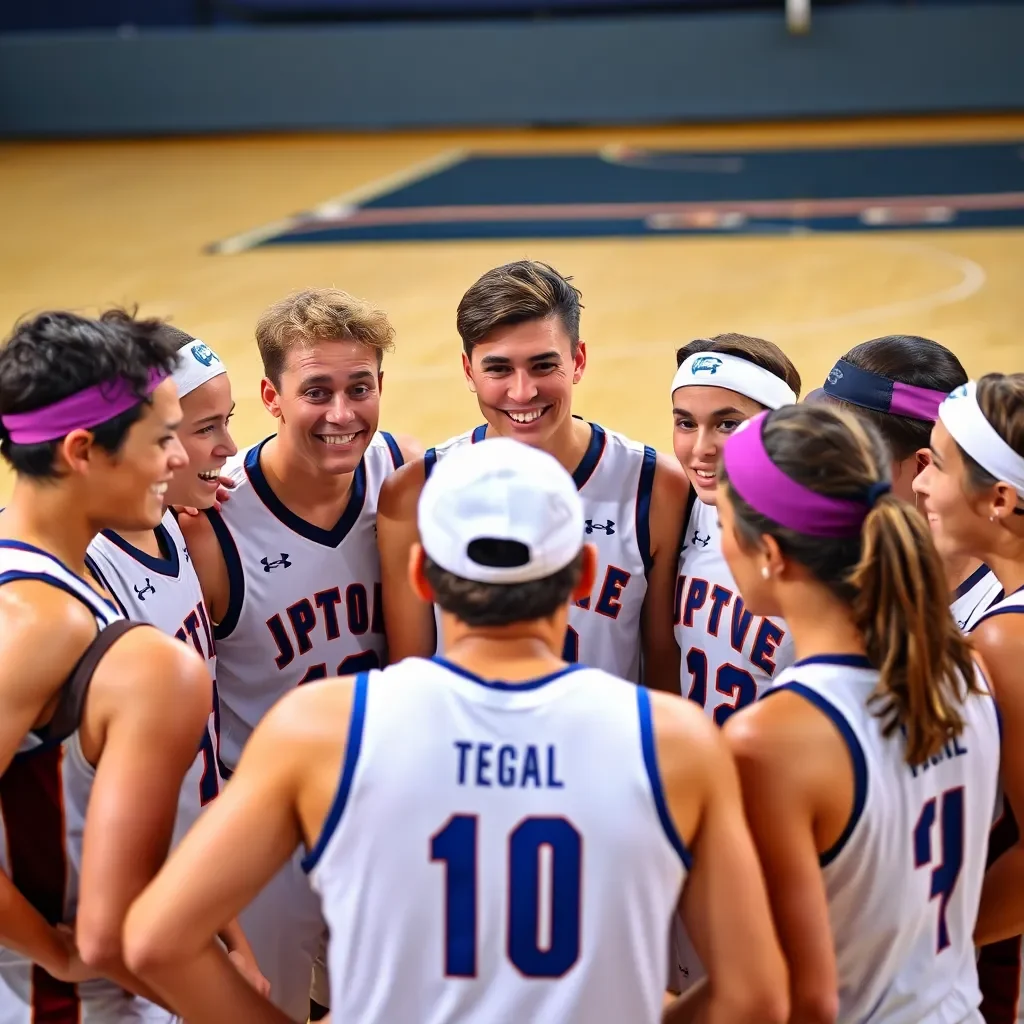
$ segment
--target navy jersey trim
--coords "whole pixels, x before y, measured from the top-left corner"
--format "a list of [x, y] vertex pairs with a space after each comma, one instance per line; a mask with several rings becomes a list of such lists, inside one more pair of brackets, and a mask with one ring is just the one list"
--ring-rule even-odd
[[954, 593], [953, 598], [954, 602], [962, 597], [983, 579], [990, 571], [987, 565], [982, 563], [970, 576], [959, 584]]
[[486, 679], [462, 667], [447, 660], [439, 655], [435, 655], [430, 660], [449, 671], [488, 689], [509, 692], [525, 692], [537, 689], [587, 666], [579, 663], [570, 664], [555, 672], [542, 677], [520, 682], [512, 682]]
[[866, 655], [858, 654], [825, 654], [813, 656], [794, 662], [792, 667], [796, 668], [811, 665], [827, 665], [845, 667], [870, 669], [874, 667]]
[[85, 560], [86, 566], [89, 571], [111, 596], [116, 604], [122, 615], [126, 618], [130, 617], [127, 608], [118, 596], [116, 591], [105, 577], [95, 560], [90, 556], [87, 555]]
[[337, 828], [348, 800], [361, 748], [365, 717], [369, 673], [365, 671], [356, 675], [353, 703], [340, 782], [320, 835], [314, 847], [302, 860], [302, 868], [307, 873], [313, 870], [323, 854], [326, 847]]
[[293, 532], [315, 543], [332, 548], [338, 547], [355, 524], [364, 506], [366, 491], [366, 479], [365, 456], [360, 461], [354, 473], [350, 495], [346, 506], [339, 519], [333, 527], [326, 530], [305, 520], [292, 511], [279, 499], [270, 486], [260, 465], [260, 455], [265, 445], [272, 438], [266, 438], [246, 454], [244, 466], [253, 490], [270, 513]]
[[644, 568], [646, 577], [653, 566], [650, 544], [650, 511], [657, 460], [657, 452], [651, 447], [645, 446], [638, 484], [636, 508], [636, 535], [639, 552]]
[[643, 760], [659, 820], [668, 840], [677, 853], [686, 869], [690, 870], [692, 863], [692, 855], [680, 836], [668, 811], [656, 755], [652, 715], [649, 692], [643, 685], [637, 685], [636, 691]]
[[136, 547], [112, 530], [102, 530], [102, 535], [127, 555], [147, 568], [168, 577], [178, 578], [180, 570], [180, 557], [173, 539], [164, 524], [160, 522], [154, 531], [160, 548], [168, 553], [168, 557], [155, 557]]
[[[96, 591], [72, 569], [65, 564], [62, 560], [45, 550], [25, 542], [3, 538], [0, 542], [0, 549], [5, 548], [24, 551], [44, 556], [63, 570], [70, 576], [81, 581], [84, 587], [100, 602], [116, 613], [120, 610], [115, 603]], [[57, 577], [52, 577], [45, 572], [35, 573], [18, 570], [12, 570], [1, 575], [6, 576], [16, 573], [21, 573], [20, 579], [34, 579], [50, 582], [76, 597], [88, 606], [88, 601], [65, 584]], [[89, 606], [91, 611], [95, 613], [96, 609]]]
[[487, 423], [477, 426], [473, 431], [471, 437], [471, 443], [478, 443], [486, 439]]
[[[970, 631], [975, 632], [982, 624], [990, 619], [1001, 615], [1014, 614], [1024, 614], [1024, 606], [1019, 605], [1002, 608], [995, 608], [991, 606], [989, 610], [979, 618]], [[1012, 597], [1024, 590], [1024, 586], [1008, 596]]]
[[389, 432], [380, 431], [380, 435], [385, 441], [389, 449], [393, 464], [396, 470], [402, 467], [404, 463], [404, 457], [397, 442]]
[[229, 584], [228, 606], [220, 622], [213, 624], [215, 641], [228, 638], [237, 625], [244, 601], [245, 581], [239, 552], [229, 529], [224, 521], [220, 512], [213, 507], [204, 510], [213, 530], [224, 559]]
[[590, 479], [597, 467], [606, 448], [607, 438], [605, 431], [601, 426], [595, 423], [590, 423], [591, 435], [587, 450], [572, 475], [578, 491], [581, 490]]
[[[812, 704], [830, 719], [847, 746], [854, 774], [854, 798], [850, 817], [845, 827], [833, 846], [819, 855], [819, 864], [823, 868], [832, 863], [845, 847], [862, 816], [866, 802], [868, 776], [866, 759], [860, 742], [846, 718], [839, 709], [818, 692], [798, 682], [787, 682], [767, 692], [766, 696], [788, 690], [797, 694]], [[849, 664], [831, 660], [830, 664]], [[838, 657], [860, 657], [856, 656], [833, 656]], [[805, 664], [816, 659], [808, 659]]]
[[436, 448], [432, 447], [426, 450], [423, 457], [424, 467], [424, 481], [428, 480], [436, 464], [437, 458]]

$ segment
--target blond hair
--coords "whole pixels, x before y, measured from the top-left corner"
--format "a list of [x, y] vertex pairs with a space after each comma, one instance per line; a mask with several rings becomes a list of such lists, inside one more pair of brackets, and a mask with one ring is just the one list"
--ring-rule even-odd
[[369, 302], [334, 288], [300, 290], [272, 304], [259, 318], [255, 333], [266, 376], [277, 386], [289, 352], [297, 346], [309, 347], [321, 341], [353, 341], [375, 350], [379, 367], [385, 352], [394, 350], [394, 330], [385, 312]]

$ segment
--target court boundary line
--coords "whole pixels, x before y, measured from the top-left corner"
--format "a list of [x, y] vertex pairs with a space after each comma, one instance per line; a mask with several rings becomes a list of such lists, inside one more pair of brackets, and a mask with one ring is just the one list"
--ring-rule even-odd
[[251, 250], [267, 240], [292, 229], [312, 217], [325, 218], [344, 215], [345, 211], [352, 212], [361, 204], [450, 168], [466, 159], [469, 150], [460, 147], [447, 149], [431, 157], [407, 166], [399, 170], [356, 187], [342, 194], [323, 201], [312, 208], [212, 243], [205, 250], [211, 255], [234, 255]]

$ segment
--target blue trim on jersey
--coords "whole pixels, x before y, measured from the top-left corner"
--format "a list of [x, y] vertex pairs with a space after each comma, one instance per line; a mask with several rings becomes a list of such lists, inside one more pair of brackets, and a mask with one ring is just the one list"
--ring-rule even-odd
[[637, 492], [636, 514], [636, 534], [639, 551], [646, 577], [654, 564], [650, 549], [650, 510], [657, 459], [657, 454], [654, 448], [645, 445]]
[[537, 689], [569, 674], [587, 667], [579, 663], [574, 663], [546, 676], [520, 682], [512, 682], [486, 679], [462, 667], [447, 660], [439, 655], [435, 655], [430, 660], [444, 668], [460, 676], [489, 689], [508, 692], [524, 692]]
[[958, 600], [983, 579], [990, 571], [987, 565], [982, 563], [975, 571], [956, 588], [953, 597], [953, 601]]
[[[94, 617], [101, 618], [102, 614], [98, 608], [90, 604], [89, 600], [60, 578], [43, 572], [30, 572], [19, 570], [9, 570], [0, 573], [0, 586], [9, 583], [23, 581], [36, 581], [46, 583], [62, 591], [75, 598], [87, 608]], [[117, 606], [103, 598], [97, 592], [96, 597], [97, 604], [101, 603], [107, 605], [109, 610], [117, 614], [121, 614]], [[87, 583], [82, 583], [86, 588], [91, 589]]]
[[349, 796], [361, 746], [365, 717], [369, 671], [357, 673], [351, 715], [340, 782], [320, 835], [314, 847], [302, 860], [302, 869], [308, 873], [314, 869], [339, 824]]
[[213, 624], [214, 636], [215, 640], [222, 640], [230, 636], [237, 624], [243, 605], [245, 589], [244, 573], [239, 553], [229, 529], [224, 521], [220, 512], [213, 507], [204, 510], [213, 530], [223, 557], [228, 577], [228, 606], [220, 622]]
[[429, 478], [436, 464], [437, 458], [436, 447], [431, 447], [426, 450], [423, 457], [424, 467], [424, 482]]
[[398, 444], [391, 434], [380, 430], [380, 435], [385, 441], [389, 449], [394, 466], [396, 470], [402, 467], [404, 463], [404, 457]]
[[637, 685], [636, 690], [643, 759], [658, 816], [666, 836], [680, 858], [686, 869], [690, 870], [692, 863], [692, 855], [679, 835], [668, 811], [657, 761], [649, 692], [643, 685]]
[[579, 491], [586, 484], [596, 469], [605, 450], [607, 439], [604, 429], [596, 423], [590, 423], [591, 435], [587, 450], [572, 475], [574, 481]]
[[129, 556], [151, 570], [172, 578], [177, 578], [180, 570], [180, 560], [178, 551], [173, 539], [165, 526], [161, 522], [154, 530], [160, 548], [169, 553], [168, 557], [155, 557], [136, 547], [112, 530], [102, 530], [102, 535]]
[[130, 618], [129, 612], [103, 574], [98, 565], [92, 557], [87, 555], [85, 561], [86, 566], [89, 571], [111, 596], [116, 604], [122, 615], [126, 618]]
[[478, 443], [486, 439], [487, 423], [475, 427], [471, 436], [471, 443]]
[[793, 662], [792, 668], [818, 664], [845, 667], [870, 669], [874, 667], [866, 655], [858, 654], [828, 654], [813, 656]]
[[[977, 621], [972, 628], [971, 632], [975, 631], [985, 622], [990, 619], [1000, 615], [1011, 614], [1024, 614], [1024, 607], [1019, 606], [1003, 608], [994, 608], [996, 601], [995, 599], [987, 612], [980, 618]], [[1007, 596], [1012, 597], [1020, 593], [1024, 592], [1024, 585]], [[1005, 597], [997, 599], [998, 600], [1006, 599]]]
[[[41, 555], [53, 562], [75, 579], [80, 580], [85, 588], [112, 611], [119, 612], [118, 607], [115, 603], [94, 590], [79, 574], [69, 567], [59, 558], [45, 550], [25, 542], [9, 539], [0, 539], [0, 549], [5, 548], [24, 551]], [[36, 579], [55, 583], [87, 604], [86, 600], [66, 586], [61, 584], [57, 578], [51, 578], [47, 573], [24, 573], [21, 578]], [[11, 570], [12, 574], [21, 570]]]
[[350, 496], [345, 508], [335, 525], [328, 531], [303, 519], [287, 507], [274, 492], [267, 481], [260, 464], [260, 455], [265, 445], [271, 438], [266, 438], [247, 452], [244, 464], [247, 475], [254, 491], [271, 514], [295, 533], [313, 542], [327, 547], [336, 548], [342, 543], [358, 519], [365, 503], [366, 487], [366, 475], [365, 458], [361, 459], [354, 473]]
[[[823, 868], [833, 862], [846, 845], [863, 814], [867, 792], [867, 762], [860, 742], [843, 713], [819, 692], [798, 682], [787, 682], [769, 691], [766, 696], [788, 690], [797, 694], [815, 706], [831, 720], [847, 746], [854, 774], [854, 793], [853, 806], [850, 817], [843, 831], [832, 847], [819, 855], [819, 864]], [[823, 663], [821, 659], [807, 659], [806, 663], [850, 664], [846, 662], [827, 661]], [[838, 658], [860, 656], [833, 656]]]

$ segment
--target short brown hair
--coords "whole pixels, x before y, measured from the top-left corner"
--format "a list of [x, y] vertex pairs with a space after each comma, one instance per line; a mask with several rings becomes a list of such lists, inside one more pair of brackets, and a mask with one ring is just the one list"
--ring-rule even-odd
[[347, 340], [356, 342], [375, 350], [379, 366], [385, 353], [393, 350], [394, 330], [385, 312], [369, 302], [334, 288], [300, 290], [271, 305], [259, 318], [255, 333], [266, 376], [277, 386], [289, 351], [297, 345], [309, 347], [323, 340]]
[[764, 339], [736, 333], [722, 333], [709, 338], [694, 339], [676, 350], [677, 367], [692, 355], [707, 352], [727, 354], [742, 358], [784, 380], [794, 393], [799, 395], [802, 383], [800, 375], [793, 363], [777, 345]]
[[497, 328], [557, 316], [568, 334], [571, 352], [574, 356], [579, 342], [580, 302], [581, 292], [570, 283], [571, 278], [564, 277], [548, 264], [529, 260], [520, 260], [490, 270], [477, 280], [464, 295], [457, 309], [457, 327], [467, 356], [471, 355], [473, 347]]

